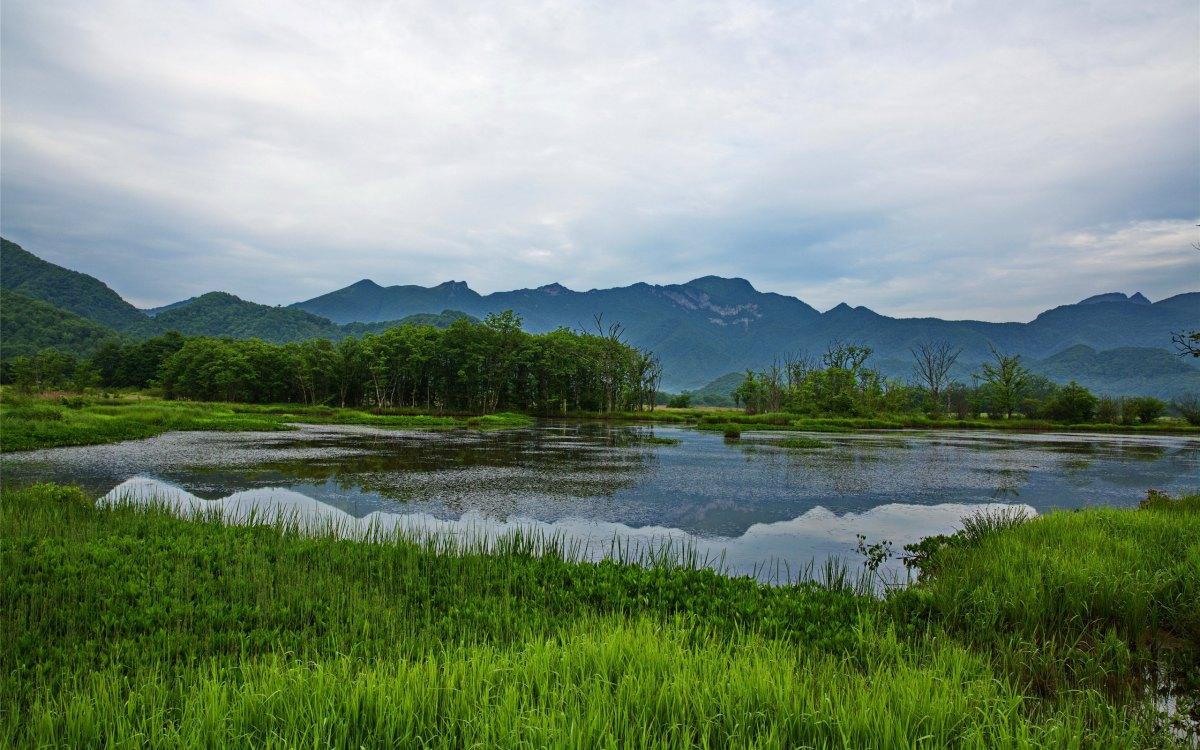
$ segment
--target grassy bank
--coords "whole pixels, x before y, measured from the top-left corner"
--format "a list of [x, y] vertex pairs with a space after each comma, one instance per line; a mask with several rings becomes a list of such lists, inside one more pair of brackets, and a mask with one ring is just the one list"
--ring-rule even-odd
[[1153, 492], [1140, 510], [1100, 508], [1056, 513], [1027, 522], [986, 524], [951, 537], [932, 537], [915, 546], [923, 574], [921, 584], [894, 594], [888, 603], [897, 618], [939, 629], [976, 651], [988, 654], [993, 664], [1030, 693], [1047, 696], [1082, 687], [1095, 688], [1118, 700], [1130, 700], [1149, 683], [1174, 683], [1177, 692], [1187, 696], [1193, 722], [1200, 722], [1200, 494], [1174, 500]]
[[174, 401], [136, 396], [109, 398], [72, 396], [20, 397], [6, 392], [0, 400], [0, 451], [5, 452], [74, 445], [88, 445], [151, 437], [168, 431], [181, 430], [253, 431], [289, 429], [289, 423], [329, 424], [356, 424], [398, 429], [415, 428], [499, 428], [532, 424], [532, 418], [515, 414], [498, 414], [478, 416], [449, 416], [297, 405], [267, 405]]
[[[354, 424], [396, 429], [497, 429], [532, 425], [534, 416], [511, 413], [481, 415], [424, 413], [411, 409], [375, 410], [294, 404], [253, 404], [177, 401], [136, 394], [108, 397], [57, 394], [26, 397], [5, 389], [0, 395], [0, 452], [78, 445], [88, 445], [152, 437], [170, 430], [252, 431], [289, 429], [288, 424]], [[899, 416], [879, 418], [813, 418], [784, 413], [748, 415], [731, 409], [658, 409], [651, 411], [570, 414], [571, 418], [673, 424], [737, 435], [744, 431], [777, 430], [842, 433], [864, 430], [911, 429], [968, 429], [1183, 434], [1200, 434], [1200, 429], [1179, 421], [1139, 425], [1066, 425], [1034, 420], [934, 420], [920, 416]]]
[[[368, 543], [290, 533], [278, 526], [226, 526], [217, 519], [183, 521], [157, 509], [97, 508], [76, 489], [44, 485], [0, 494], [0, 713], [0, 744], [91, 746], [525, 746], [1148, 747], [1169, 741], [1134, 692], [1094, 683], [1094, 675], [1061, 668], [1076, 652], [1113, 671], [1194, 632], [1185, 597], [1195, 590], [1200, 518], [1193, 506], [1063, 514], [928, 545], [929, 576], [913, 590], [882, 600], [810, 584], [774, 588], [685, 566], [574, 562], [565, 546], [514, 537], [489, 555], [464, 546], [420, 544], [396, 537]], [[1073, 574], [1068, 563], [1084, 549], [1116, 542]], [[1067, 680], [1048, 690], [1036, 683], [1045, 673]]]
[[742, 431], [761, 430], [786, 430], [816, 432], [850, 432], [866, 430], [931, 429], [960, 429], [1014, 431], [1041, 431], [1152, 434], [1200, 434], [1200, 427], [1193, 426], [1181, 419], [1164, 419], [1148, 424], [1120, 424], [1098, 423], [1069, 424], [1051, 421], [1018, 418], [1008, 419], [934, 419], [920, 414], [899, 414], [874, 417], [813, 417], [784, 412], [751, 414], [732, 409], [683, 409], [661, 408], [651, 411], [580, 415], [592, 418], [690, 425], [700, 429], [720, 431], [735, 427]]

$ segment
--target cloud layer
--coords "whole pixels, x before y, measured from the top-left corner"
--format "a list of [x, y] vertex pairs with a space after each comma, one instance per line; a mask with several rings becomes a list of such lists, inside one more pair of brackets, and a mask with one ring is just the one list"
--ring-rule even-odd
[[680, 281], [708, 273], [745, 276], [761, 289], [793, 294], [823, 309], [843, 300], [893, 314], [1016, 320], [1096, 292], [1141, 290], [1153, 299], [1200, 287], [1200, 254], [1192, 249], [1200, 203], [1200, 15], [1195, 2], [1131, 3], [612, 3], [170, 2], [9, 2], [3, 3], [0, 221], [4, 235], [59, 263], [96, 274], [134, 302], [154, 305], [217, 288], [268, 303], [290, 303], [369, 276], [384, 285], [463, 279], [482, 292], [560, 282], [574, 288]]

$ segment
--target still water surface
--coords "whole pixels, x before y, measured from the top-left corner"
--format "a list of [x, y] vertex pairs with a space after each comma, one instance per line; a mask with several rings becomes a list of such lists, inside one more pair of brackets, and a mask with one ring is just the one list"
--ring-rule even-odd
[[[1182, 437], [950, 432], [904, 432], [816, 435], [823, 448], [787, 449], [777, 443], [798, 433], [744, 433], [741, 442], [728, 443], [719, 435], [680, 428], [547, 422], [528, 429], [500, 431], [396, 431], [344, 426], [305, 426], [287, 433], [174, 433], [143, 441], [9, 454], [0, 459], [0, 474], [11, 484], [44, 481], [74, 482], [110, 499], [168, 498], [183, 510], [220, 505], [231, 514], [284, 511], [364, 527], [370, 524], [468, 536], [495, 535], [520, 526], [586, 542], [591, 557], [607, 555], [614, 537], [636, 544], [685, 543], [731, 572], [771, 577], [835, 555], [854, 560], [857, 533], [902, 545], [932, 534], [954, 531], [962, 517], [989, 505], [1017, 506], [1032, 512], [1100, 505], [1135, 506], [1149, 487], [1174, 492], [1200, 489], [1200, 440]], [[679, 440], [677, 445], [648, 444], [651, 435]]]

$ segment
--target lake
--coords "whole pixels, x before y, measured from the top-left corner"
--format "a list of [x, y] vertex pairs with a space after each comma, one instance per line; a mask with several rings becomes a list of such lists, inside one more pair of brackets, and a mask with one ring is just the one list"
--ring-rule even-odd
[[[897, 549], [930, 534], [952, 532], [964, 516], [988, 507], [1019, 507], [1030, 513], [1098, 505], [1134, 507], [1150, 487], [1174, 493], [1200, 488], [1200, 439], [1154, 435], [1040, 434], [975, 431], [912, 431], [842, 434], [803, 434], [820, 442], [822, 447], [795, 449], [778, 444], [802, 433], [746, 432], [738, 442], [726, 442], [720, 434], [673, 427], [547, 421], [527, 429], [496, 431], [396, 431], [354, 426], [304, 426], [289, 432], [257, 433], [186, 432], [108, 445], [46, 450], [0, 456], [0, 470], [7, 484], [50, 481], [77, 483], [109, 500], [140, 501], [153, 497], [176, 504], [182, 512], [221, 505], [229, 515], [286, 512], [360, 528], [372, 525], [485, 539], [519, 527], [576, 539], [590, 559], [610, 554], [614, 538], [634, 547], [681, 543], [731, 573], [777, 581], [836, 555], [858, 566], [857, 535], [892, 541]], [[649, 437], [677, 439], [675, 446], [649, 442]], [[903, 566], [892, 560], [886, 570], [899, 576]]]

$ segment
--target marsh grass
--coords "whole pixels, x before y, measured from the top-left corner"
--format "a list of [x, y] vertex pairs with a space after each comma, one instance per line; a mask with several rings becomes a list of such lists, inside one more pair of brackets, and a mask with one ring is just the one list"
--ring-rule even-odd
[[[966, 550], [1058, 544], [1045, 559], [1062, 561], [1078, 547], [1076, 535], [1097, 533], [1081, 512], [1081, 527], [1029, 534], [1042, 520], [988, 532], [914, 590], [919, 598], [863, 596], [855, 573], [837, 561], [798, 584], [775, 586], [720, 575], [684, 548], [618, 548], [604, 563], [581, 562], [582, 550], [557, 537], [517, 533], [486, 541], [391, 534], [374, 527], [352, 539], [337, 525], [310, 528], [292, 516], [250, 517], [242, 524], [202, 510], [183, 520], [164, 507], [96, 506], [76, 488], [42, 485], [0, 493], [0, 692], [0, 745], [200, 747], [531, 746], [1143, 747], [1166, 741], [1142, 700], [1115, 701], [1079, 682], [1040, 697], [1009, 674], [1009, 659], [1060, 659], [1093, 635], [1111, 632], [1105, 665], [1120, 664], [1121, 631], [1103, 628], [1125, 621], [1131, 634], [1183, 607], [1184, 591], [1158, 587], [1169, 606], [1127, 584], [1156, 578], [1152, 551], [1130, 557], [1129, 566], [1090, 565], [1089, 572], [1113, 577], [1099, 586], [1067, 588], [1070, 605], [1048, 596], [1070, 576], [1055, 571], [1032, 602], [1037, 614], [998, 606], [1026, 595], [1016, 570], [990, 568]], [[1060, 650], [997, 650], [997, 624]], [[1172, 539], [1138, 531], [1127, 545]], [[1089, 618], [1110, 600], [1111, 617]]]
[[150, 398], [20, 397], [6, 390], [0, 398], [0, 451], [4, 452], [76, 445], [88, 445], [146, 438], [176, 430], [255, 431], [288, 430], [293, 423], [366, 425], [394, 429], [439, 429], [473, 427], [480, 429], [499, 429], [532, 425], [534, 420], [526, 415], [503, 413], [473, 417], [422, 414], [394, 411], [372, 411], [292, 404], [267, 405], [174, 401]]
[[887, 414], [874, 417], [825, 417], [786, 412], [750, 414], [730, 408], [712, 408], [666, 409], [661, 408], [651, 411], [601, 413], [578, 413], [575, 417], [636, 422], [654, 422], [691, 425], [701, 429], [719, 430], [728, 424], [737, 424], [745, 430], [789, 430], [813, 432], [845, 433], [864, 430], [939, 429], [960, 429], [1006, 431], [1192, 434], [1200, 433], [1200, 426], [1190, 425], [1182, 420], [1163, 420], [1148, 424], [1124, 425], [1101, 423], [1067, 424], [1037, 419], [935, 419], [919, 414]]
[[653, 435], [647, 435], [647, 436], [640, 438], [640, 442], [651, 445], [660, 445], [671, 446], [678, 445], [682, 442], [677, 438], [665, 437]]
[[888, 603], [899, 616], [925, 623], [990, 656], [996, 667], [1034, 695], [1049, 695], [1086, 685], [1124, 701], [1164, 677], [1195, 696], [1200, 688], [1200, 495], [1175, 500], [1163, 499], [1140, 510], [1097, 509], [1053, 513], [1033, 519], [999, 515], [969, 519], [961, 533], [922, 542], [922, 584], [896, 594]]
[[794, 450], [804, 450], [822, 448], [828, 447], [828, 443], [814, 438], [799, 436], [787, 438], [777, 441], [771, 444], [784, 448]]

